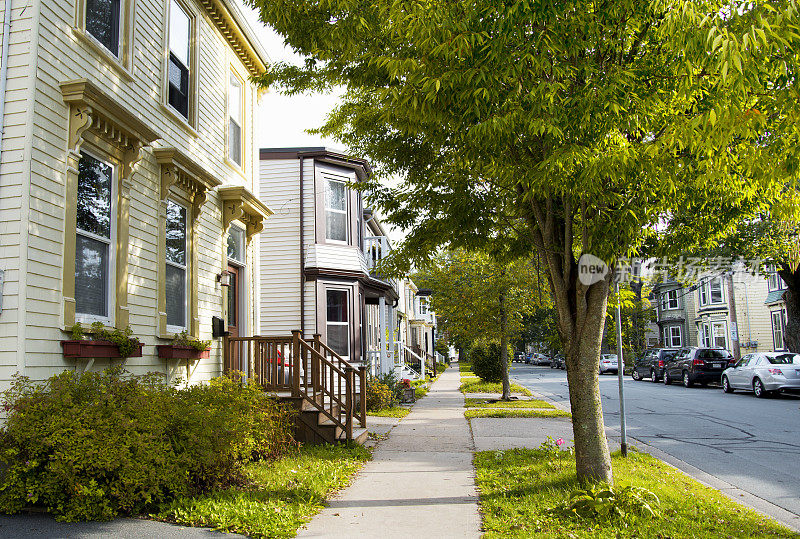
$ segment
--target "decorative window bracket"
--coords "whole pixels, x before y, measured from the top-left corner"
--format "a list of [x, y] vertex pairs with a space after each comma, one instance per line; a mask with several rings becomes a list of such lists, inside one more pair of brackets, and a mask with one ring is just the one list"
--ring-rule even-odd
[[222, 205], [223, 223], [223, 230], [227, 230], [233, 220], [238, 220], [246, 224], [246, 235], [248, 243], [254, 235], [260, 232], [264, 227], [263, 220], [274, 213], [248, 190], [240, 186], [231, 186], [218, 189]]

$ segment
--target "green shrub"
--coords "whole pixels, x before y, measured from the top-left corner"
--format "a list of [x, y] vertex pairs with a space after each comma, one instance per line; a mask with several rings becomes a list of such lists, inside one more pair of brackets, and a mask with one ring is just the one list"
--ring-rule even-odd
[[[503, 374], [500, 357], [500, 345], [491, 342], [488, 346], [484, 344], [477, 344], [471, 349], [469, 354], [472, 371], [476, 376], [487, 382], [502, 382]], [[509, 360], [514, 356], [508, 355]]]
[[569, 501], [554, 509], [565, 514], [576, 515], [582, 518], [599, 522], [607, 522], [616, 521], [625, 525], [632, 524], [638, 516], [644, 516], [650, 519], [658, 518], [657, 510], [660, 503], [658, 497], [652, 492], [644, 488], [631, 486], [619, 487], [613, 487], [603, 484], [577, 490], [572, 493]]
[[371, 378], [367, 384], [366, 407], [368, 411], [379, 411], [394, 406], [396, 403], [392, 389], [386, 384], [375, 378]]
[[13, 514], [30, 505], [45, 507], [60, 520], [108, 520], [120, 514], [135, 514], [178, 496], [199, 492], [241, 479], [243, 466], [252, 459], [273, 457], [292, 446], [289, 413], [253, 386], [244, 386], [226, 378], [181, 390], [167, 386], [159, 373], [135, 378], [118, 368], [99, 373], [77, 374], [68, 370], [38, 385], [23, 377], [16, 377], [10, 390], [3, 394], [3, 406], [8, 416], [0, 435], [0, 511]]

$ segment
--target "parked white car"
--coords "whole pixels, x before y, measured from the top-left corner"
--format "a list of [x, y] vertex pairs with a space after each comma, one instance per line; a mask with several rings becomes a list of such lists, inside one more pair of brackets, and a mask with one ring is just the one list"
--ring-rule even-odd
[[774, 392], [787, 391], [800, 391], [800, 355], [786, 352], [765, 352], [745, 355], [737, 363], [723, 371], [721, 379], [723, 392], [730, 393], [737, 389], [752, 391], [756, 397], [763, 398]]
[[607, 372], [612, 372], [616, 373], [618, 370], [618, 356], [615, 354], [602, 354], [600, 360], [599, 373], [603, 374]]

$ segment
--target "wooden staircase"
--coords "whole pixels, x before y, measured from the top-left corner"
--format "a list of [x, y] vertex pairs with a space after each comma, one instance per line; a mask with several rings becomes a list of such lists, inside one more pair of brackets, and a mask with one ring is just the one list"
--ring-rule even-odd
[[360, 397], [366, 395], [366, 366], [355, 368], [323, 343], [319, 334], [315, 334], [310, 341], [302, 339], [300, 330], [294, 330], [291, 337], [224, 337], [224, 358], [226, 370], [244, 370], [243, 366], [247, 365], [252, 376], [257, 379], [265, 390], [276, 395], [280, 401], [290, 404], [297, 412], [295, 424], [295, 437], [298, 441], [311, 444], [353, 442], [362, 443], [367, 439], [366, 418], [366, 399]]

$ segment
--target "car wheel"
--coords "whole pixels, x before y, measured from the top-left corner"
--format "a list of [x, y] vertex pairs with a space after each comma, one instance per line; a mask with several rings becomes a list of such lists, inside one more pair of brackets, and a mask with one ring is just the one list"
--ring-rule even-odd
[[668, 372], [665, 369], [663, 377], [663, 383], [666, 385], [670, 385], [672, 381], [669, 376]]
[[734, 389], [731, 387], [727, 376], [723, 376], [721, 382], [723, 391], [726, 393], [733, 393]]
[[693, 386], [693, 382], [688, 372], [689, 371], [684, 371], [682, 377], [683, 386], [689, 388]]
[[636, 381], [640, 381], [643, 379], [642, 378], [637, 369], [634, 368], [631, 375], [632, 379]]
[[768, 392], [765, 389], [762, 382], [759, 378], [755, 378], [753, 382], [753, 390], [755, 397], [760, 398], [765, 398], [768, 396]]
[[659, 381], [659, 380], [654, 369], [652, 367], [650, 370], [650, 374], [651, 382], [655, 383]]

